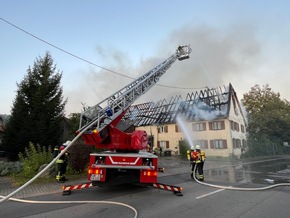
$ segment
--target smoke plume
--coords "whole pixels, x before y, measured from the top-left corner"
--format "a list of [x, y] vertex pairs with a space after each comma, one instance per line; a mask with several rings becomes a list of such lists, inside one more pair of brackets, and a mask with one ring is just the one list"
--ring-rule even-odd
[[[150, 70], [174, 53], [178, 45], [190, 45], [192, 49], [191, 58], [180, 62], [177, 60], [157, 84], [136, 102], [137, 103], [152, 101], [157, 101], [164, 98], [168, 98], [177, 94], [183, 95], [208, 87], [214, 87], [226, 85], [232, 83], [235, 89], [240, 96], [246, 91], [243, 87], [248, 87], [249, 90], [252, 85], [249, 76], [255, 74], [256, 66], [260, 61], [260, 45], [255, 36], [255, 28], [248, 25], [229, 28], [227, 31], [222, 31], [209, 26], [202, 25], [193, 27], [185, 26], [170, 33], [167, 39], [164, 39], [153, 56], [147, 59], [141, 58], [135, 66], [126, 53], [113, 48], [97, 47], [96, 52], [104, 59], [99, 61], [101, 66], [107, 66], [109, 70], [90, 67], [86, 72], [80, 73], [78, 84], [72, 91], [67, 90], [65, 94], [69, 96], [67, 107], [67, 112], [81, 112], [82, 103], [88, 106], [93, 106], [105, 98], [119, 90], [139, 76]], [[160, 85], [165, 85], [170, 87], [164, 87]], [[126, 76], [118, 75], [122, 74]]]

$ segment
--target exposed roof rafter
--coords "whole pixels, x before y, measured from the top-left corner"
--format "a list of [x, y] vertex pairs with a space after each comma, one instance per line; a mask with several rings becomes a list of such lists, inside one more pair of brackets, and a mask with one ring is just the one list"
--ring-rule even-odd
[[157, 124], [162, 124], [175, 123], [177, 115], [181, 115], [187, 120], [191, 121], [215, 119], [228, 116], [229, 111], [230, 97], [234, 91], [230, 83], [228, 87], [224, 86], [223, 89], [220, 87], [202, 90], [190, 93], [187, 94], [185, 100], [182, 99], [181, 95], [177, 95], [170, 98], [169, 102], [165, 99], [159, 101], [155, 103], [154, 102], [150, 102], [134, 105], [131, 106], [123, 118], [123, 121], [129, 121], [134, 123], [134, 126], [145, 126]]

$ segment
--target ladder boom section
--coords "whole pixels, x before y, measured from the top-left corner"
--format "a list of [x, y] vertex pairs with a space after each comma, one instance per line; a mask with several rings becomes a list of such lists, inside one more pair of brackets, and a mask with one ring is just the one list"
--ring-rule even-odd
[[174, 54], [154, 68], [148, 72], [138, 78], [126, 86], [89, 109], [85, 111], [81, 114], [79, 132], [81, 131], [89, 125], [92, 127], [86, 131], [97, 131], [99, 132], [112, 122], [117, 120], [119, 121], [122, 117], [128, 108], [140, 97], [159, 81], [159, 79], [171, 66], [176, 60], [183, 60], [188, 58], [192, 48], [186, 45], [184, 46], [179, 46]]

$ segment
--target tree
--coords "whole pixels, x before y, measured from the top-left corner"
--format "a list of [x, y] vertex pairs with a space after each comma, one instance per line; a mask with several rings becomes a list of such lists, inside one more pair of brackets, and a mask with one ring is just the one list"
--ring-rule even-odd
[[56, 67], [50, 54], [46, 52], [43, 58], [39, 57], [34, 63], [33, 68], [29, 67], [27, 71], [27, 74], [21, 82], [17, 84], [18, 90], [12, 107], [11, 116], [6, 126], [3, 137], [3, 146], [7, 153], [8, 158], [14, 160], [18, 158], [18, 153], [23, 152], [30, 142], [34, 144], [39, 144], [47, 148], [60, 143], [61, 127], [61, 123], [64, 116], [64, 108], [67, 100], [64, 101], [62, 96], [63, 92], [60, 83], [63, 74], [56, 70]]
[[[288, 101], [280, 99], [280, 94], [272, 91], [268, 84], [267, 84], [261, 88], [258, 84], [253, 87], [249, 93], [244, 94], [242, 102], [246, 109], [248, 113], [248, 120], [249, 146], [251, 146], [252, 151], [260, 151], [257, 153], [261, 153], [261, 151], [266, 150], [272, 148], [271, 144], [280, 145], [282, 148], [282, 143], [290, 140], [290, 136], [289, 132], [290, 128], [290, 105]], [[268, 146], [268, 149], [264, 146]], [[267, 142], [267, 145], [264, 143]]]
[[[69, 152], [69, 166], [74, 172], [79, 173], [81, 172], [88, 167], [89, 162], [90, 158], [90, 153], [97, 151], [91, 144], [91, 146], [85, 145], [82, 139], [83, 138], [80, 138], [70, 147]], [[80, 113], [73, 113], [69, 115], [68, 123], [69, 121], [69, 134], [70, 138], [74, 138], [76, 135], [76, 131], [79, 129]], [[85, 110], [85, 106], [83, 109]]]
[[71, 113], [68, 118], [69, 126], [69, 138], [74, 138], [76, 136], [76, 132], [79, 128], [80, 117], [80, 113]]

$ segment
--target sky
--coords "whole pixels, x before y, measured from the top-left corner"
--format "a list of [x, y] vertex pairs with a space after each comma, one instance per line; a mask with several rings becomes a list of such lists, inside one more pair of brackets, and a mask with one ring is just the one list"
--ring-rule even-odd
[[290, 79], [290, 16], [290, 1], [284, 0], [209, 0], [205, 1], [187, 0], [174, 1], [162, 0], [127, 0], [119, 1], [108, 0], [104, 1], [96, 0], [79, 1], [57, 0], [44, 1], [34, 0], [0, 0], [0, 88], [0, 114], [10, 114], [19, 84], [27, 74], [27, 69], [33, 65], [37, 58], [43, 57], [46, 52], [50, 53], [58, 71], [62, 73], [61, 85], [63, 90], [63, 97], [68, 100], [65, 109], [66, 115], [81, 112], [83, 105], [92, 107], [133, 81], [131, 78], [137, 78], [153, 68], [173, 54], [179, 45], [190, 45], [192, 51], [190, 58], [181, 62], [176, 61], [159, 82], [135, 103], [168, 99], [172, 96], [181, 95], [185, 98], [187, 94], [209, 88], [223, 87], [232, 84], [240, 100], [256, 84], [262, 86], [268, 84], [273, 91], [281, 94], [281, 98], [290, 101], [289, 83]]

